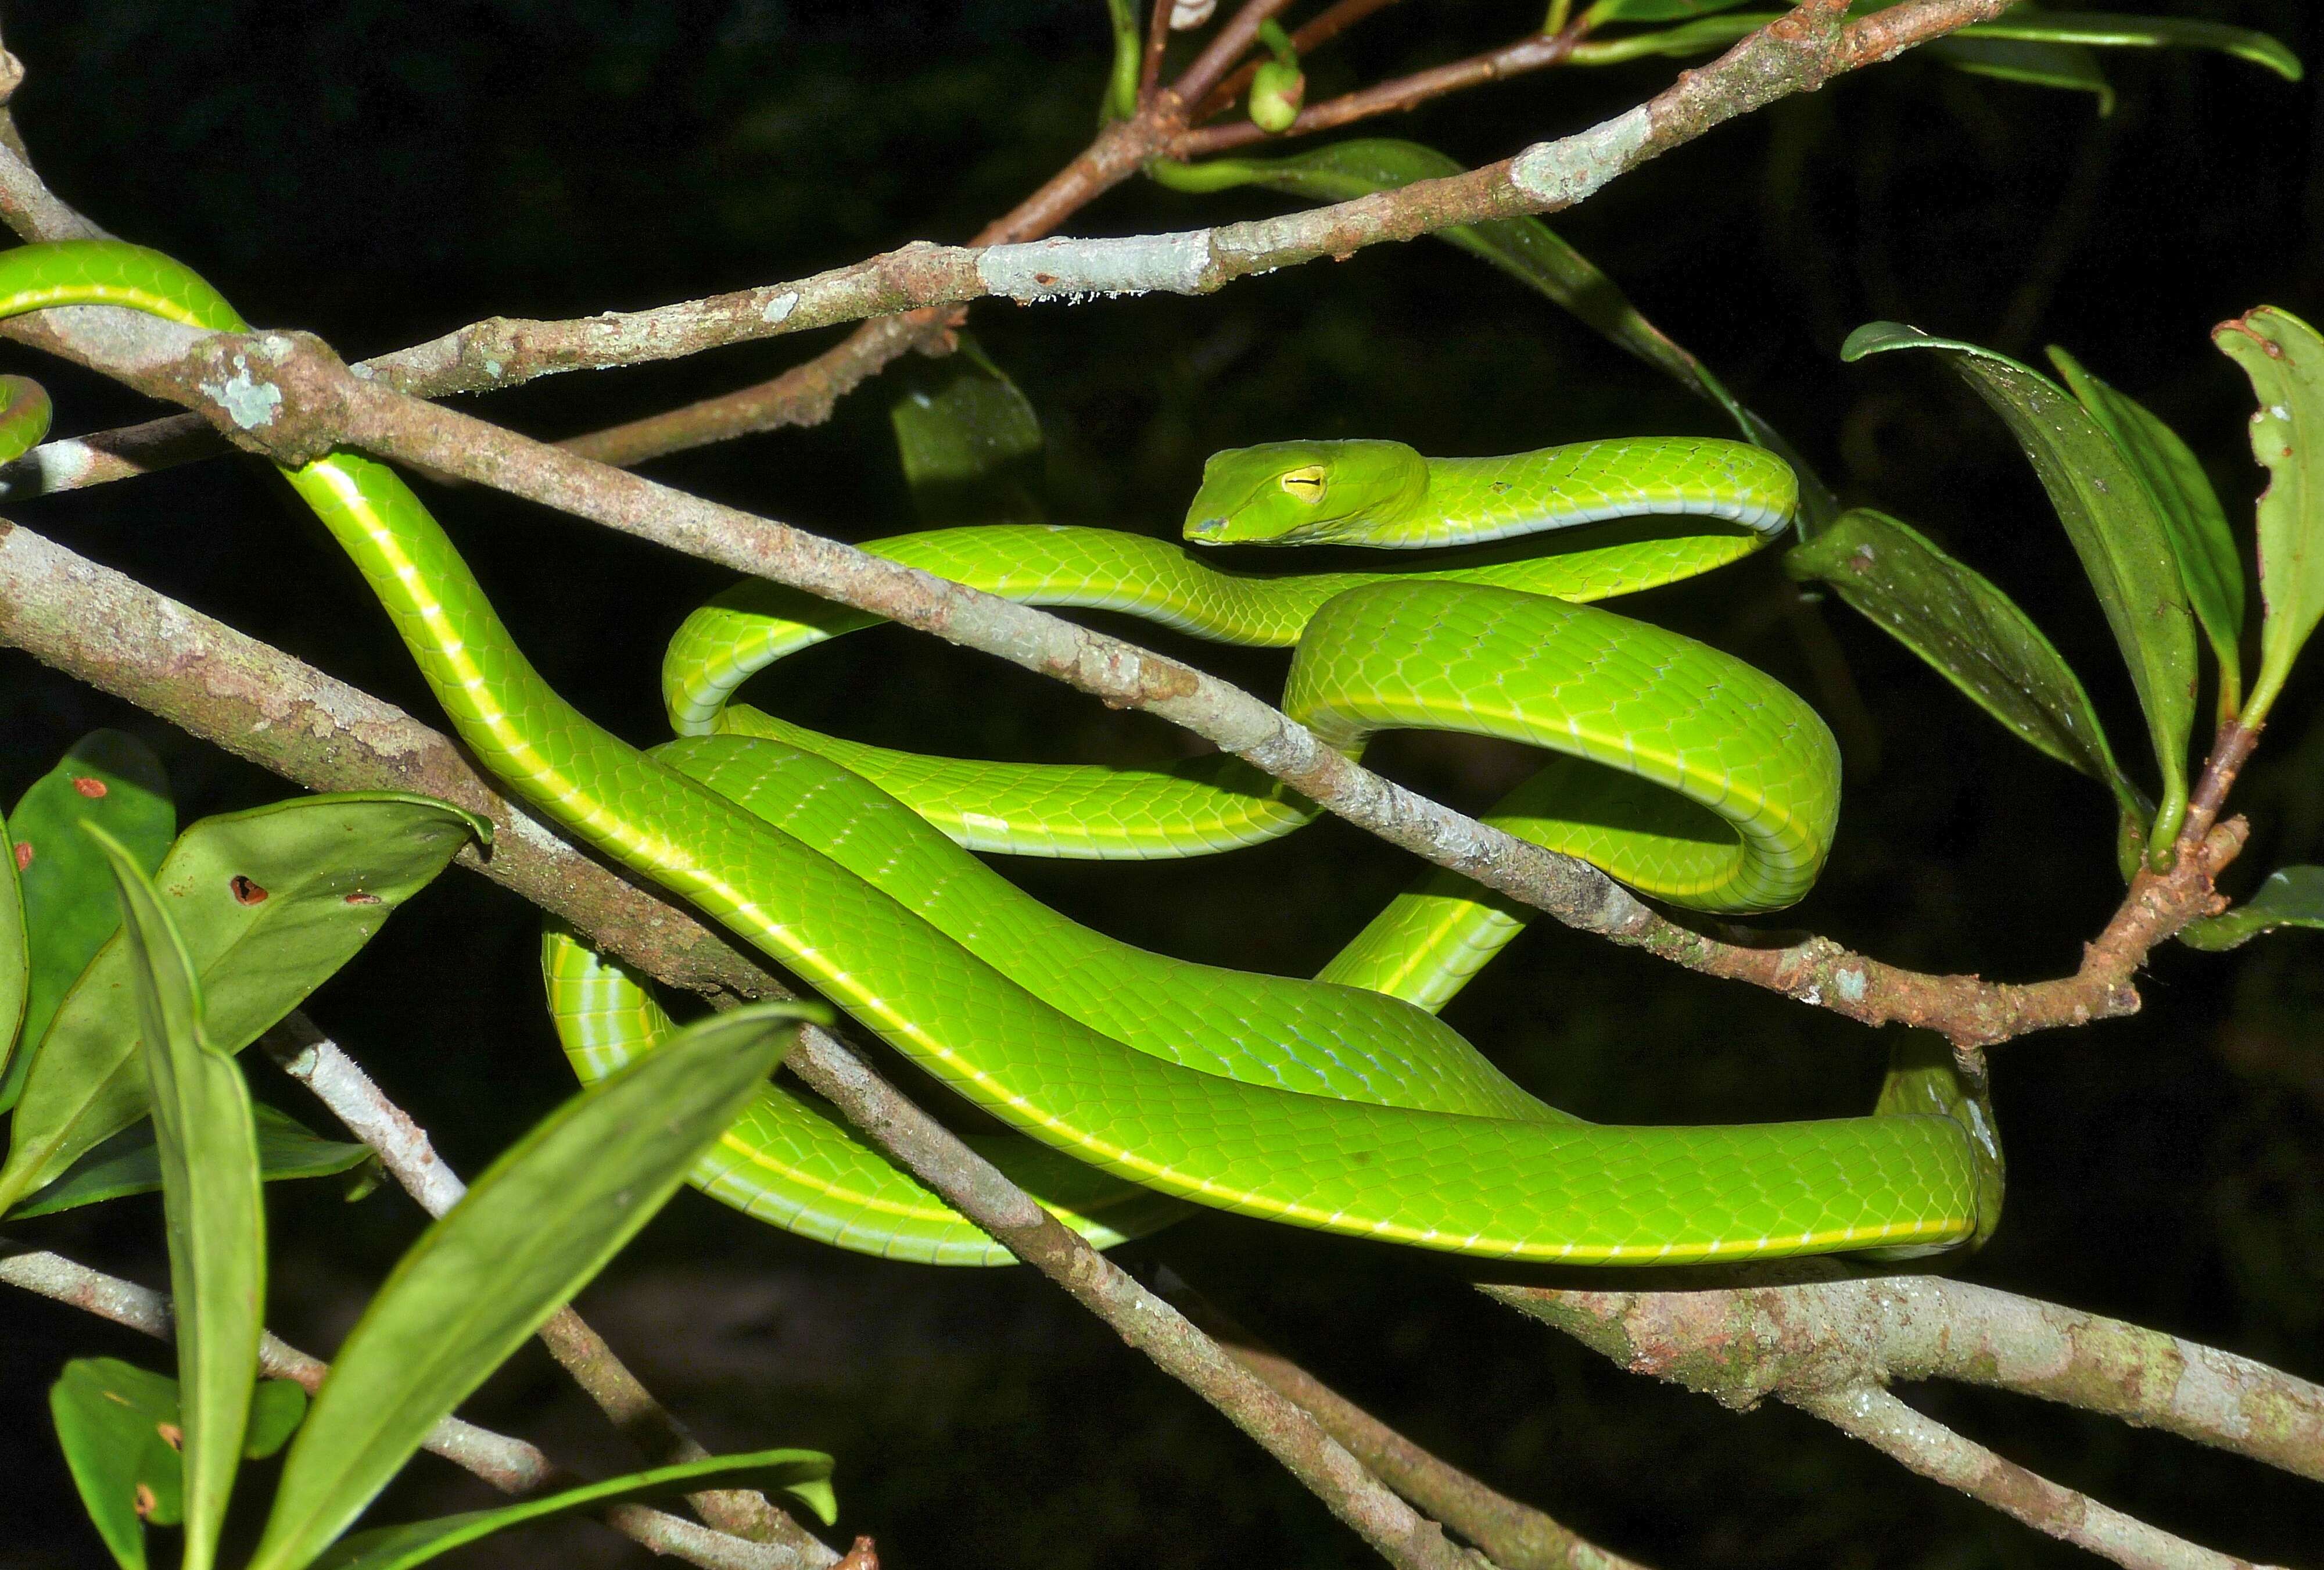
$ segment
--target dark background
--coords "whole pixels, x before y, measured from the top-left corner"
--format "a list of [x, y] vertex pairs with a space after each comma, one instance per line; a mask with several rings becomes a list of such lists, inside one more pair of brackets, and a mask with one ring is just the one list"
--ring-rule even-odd
[[[765, 0], [159, 5], [0, 8], [29, 76], [14, 110], [51, 182], [109, 228], [194, 263], [258, 321], [316, 329], [353, 359], [497, 313], [562, 318], [792, 277], [917, 239], [963, 240], [1086, 141], [1107, 60], [1099, 0], [835, 7]], [[2019, 595], [2085, 675], [2127, 757], [2142, 734], [2117, 657], [2038, 487], [1997, 421], [1919, 356], [1842, 367], [1834, 350], [1856, 323], [1890, 317], [2026, 356], [2058, 341], [2185, 433], [2248, 531], [2247, 387], [2206, 340], [2213, 322], [2264, 300], [2324, 314], [2317, 95], [2218, 56], [2112, 54], [2118, 108], [1904, 60], [1729, 127], [1636, 173], [1557, 224], [1845, 493], [1913, 520]], [[1363, 1565], [1366, 1551], [1245, 1441], [1031, 1273], [885, 1266], [788, 1239], [685, 1194], [582, 1305], [713, 1446], [816, 1445], [836, 1454], [844, 1530], [874, 1533], [891, 1565]], [[1446, 1261], [1218, 1217], [1128, 1251], [1139, 1270], [1167, 1261], [1416, 1439], [1617, 1549], [1661, 1565], [2015, 1566], [2089, 1563], [1780, 1408], [1744, 1416], [1634, 1377], [1469, 1292]], [[1214, 297], [975, 309], [974, 330], [1041, 413], [1054, 515], [1168, 533], [1210, 451], [1276, 437], [1373, 434], [1451, 456], [1601, 435], [1720, 430], [1717, 415], [1475, 261], [1422, 242], [1242, 282]], [[1961, 1273], [2324, 1375], [2324, 1076], [2318, 937], [2293, 933], [2223, 957], [2163, 950], [2136, 1020], [2011, 1045], [1996, 1062], [2013, 1187], [2001, 1235]], [[1884, 959], [2024, 980], [2068, 972], [2119, 895], [2103, 792], [2024, 748], [1841, 605], [1802, 611], [1772, 556], [1625, 606], [1722, 643], [1810, 695], [1849, 744], [1850, 791], [1831, 871], [1796, 919]], [[1449, 1016], [1554, 1102], [1613, 1122], [1835, 1115], [1869, 1104], [1880, 1046], [1857, 1028], [1553, 929], [1526, 937]], [[532, 912], [478, 879], [452, 874], [405, 912], [311, 1007], [469, 1173], [571, 1089], [538, 1005]], [[260, 469], [223, 462], [23, 506], [20, 520], [426, 716], [436, 712], [359, 584]], [[641, 743], [662, 735], [653, 678], [661, 642], [724, 574], [493, 495], [429, 492], [530, 651], [578, 703]], [[1329, 822], [1267, 849], [1193, 865], [1009, 865], [1038, 894], [1133, 942], [1256, 968], [1310, 972], [1411, 873], [1403, 857]], [[798, 662], [774, 706], [871, 738], [970, 754], [1130, 759], [1169, 755], [1170, 734], [988, 660], [885, 632]], [[1948, 1385], [1910, 1398], [2018, 1461], [2223, 1550], [2292, 1565], [2323, 1565], [2318, 1486], [2095, 1417]], [[851, 396], [830, 422], [653, 464], [656, 477], [851, 540], [913, 526], [886, 418], [893, 380]], [[100, 1565], [48, 1433], [42, 1391], [66, 1357], [107, 1352], [160, 1366], [161, 1349], [73, 1311], [20, 1295], [5, 1302], [0, 1565]], [[275, 1327], [327, 1353], [420, 1222], [397, 1194], [347, 1206], [325, 1182], [274, 1190]], [[281, 796], [281, 782], [7, 653], [2, 799], [95, 725], [127, 725], [165, 756], [187, 818]], [[1531, 77], [1377, 126], [1480, 162], [1635, 103], [1669, 80], [1672, 62]], [[556, 378], [475, 407], [529, 433], [560, 437], [761, 379], [831, 340], [818, 334], [636, 372]], [[2290, 695], [2237, 802], [2257, 827], [2238, 884], [2324, 848], [2324, 728], [2312, 673]], [[1317, 95], [1505, 42], [1541, 7], [1409, 3], [1311, 63]], [[587, 1466], [632, 1464], [541, 1355], [528, 1352], [468, 1411]], [[160, 1284], [159, 1206], [137, 1200], [22, 1226], [26, 1240]], [[1074, 233], [1137, 233], [1280, 209], [1272, 197], [1185, 199], [1135, 183], [1074, 219]], [[1499, 753], [1423, 740], [1381, 751], [1392, 773], [1472, 809], [1507, 781]], [[481, 1550], [471, 1563], [643, 1564], [641, 1552], [586, 1524]], [[145, 406], [94, 378], [6, 351], [54, 391], [69, 434], [143, 417]], [[2313, 62], [2324, 32], [2300, 0], [2156, 8], [2270, 28]], [[482, 1489], [424, 1456], [383, 1509], [392, 1519], [475, 1502]], [[1280, 658], [1204, 654], [1211, 667], [1271, 690]], [[259, 1094], [323, 1122], [286, 1080], [254, 1067]]]

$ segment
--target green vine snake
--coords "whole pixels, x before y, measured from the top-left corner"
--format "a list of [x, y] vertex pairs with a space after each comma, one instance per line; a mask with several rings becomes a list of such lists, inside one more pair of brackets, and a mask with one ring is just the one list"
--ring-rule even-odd
[[[466, 744], [512, 792], [569, 835], [712, 915], [1009, 1130], [989, 1151], [1065, 1221], [1101, 1244], [1151, 1230], [1194, 1203], [1363, 1238], [1510, 1260], [1652, 1263], [1859, 1250], [1906, 1255], [1978, 1240], [1997, 1220], [1999, 1158], [1988, 1122], [1936, 1052], [1900, 1052], [1874, 1116], [1766, 1125], [1662, 1128], [1593, 1126], [1527, 1095], [1434, 1014], [1523, 919], [1516, 908], [1444, 875], [1394, 903], [1314, 982], [1202, 966], [1130, 948], [1038, 906], [959, 845], [1081, 855], [1194, 854], [1283, 833], [1313, 810], [1238, 763], [1144, 774], [1067, 766], [1005, 768], [893, 754], [810, 734], [725, 701], [742, 679], [780, 655], [872, 620], [764, 583], [746, 586], [689, 620], [664, 670], [679, 741], [641, 753], [573, 710], [528, 663], [438, 522], [391, 468], [343, 451], [282, 473], [366, 578]], [[1777, 683], [1713, 649], [1581, 603], [1700, 571], [1746, 553], [1790, 511], [1792, 475], [1762, 451], [1730, 442], [1679, 439], [1585, 444], [1506, 459], [1428, 460], [1390, 443], [1278, 444], [1213, 458], [1187, 528], [1201, 543], [1329, 539], [1420, 546], [1642, 513], [1710, 515], [1706, 525], [1634, 521], [1574, 547], [1460, 569], [1273, 576], [1218, 570], [1159, 542], [1083, 528], [946, 531], [878, 543], [877, 553], [1026, 602], [1124, 609], [1212, 637], [1296, 646], [1285, 708], [1348, 752], [1382, 726], [1439, 725], [1526, 741], [1567, 754], [1496, 811], [1502, 827], [1592, 861], [1642, 891], [1712, 912], [1775, 909], [1800, 897], [1821, 867], [1838, 810], [1835, 749], [1814, 713]], [[713, 1196], [803, 1233], [895, 1258], [973, 1264], [1002, 1258], [990, 1241], [816, 1104], [772, 1084], [696, 1170]], [[67, 242], [0, 253], [0, 316], [60, 305], [117, 305], [212, 331], [245, 325], [204, 281], [164, 255], [115, 242]], [[634, 976], [556, 932], [543, 945], [553, 1014], [585, 1080], [652, 1046], [669, 1020]], [[45, 402], [20, 395], [0, 417], [0, 435], [29, 446]]]

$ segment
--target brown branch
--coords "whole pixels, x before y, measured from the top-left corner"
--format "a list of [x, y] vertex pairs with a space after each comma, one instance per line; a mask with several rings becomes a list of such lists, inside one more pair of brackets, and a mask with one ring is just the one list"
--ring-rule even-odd
[[2013, 1463], [1914, 1409], [1885, 1389], [1858, 1387], [1837, 1390], [1803, 1392], [1786, 1399], [1879, 1450], [1917, 1473], [1950, 1486], [2037, 1531], [2111, 1560], [2127, 1570], [2272, 1570], [2181, 1538]]
[[[502, 797], [445, 738], [395, 709], [20, 527], [0, 524], [0, 642], [313, 790], [410, 790], [455, 802], [492, 818], [498, 832], [489, 858], [460, 858], [666, 984], [740, 997], [788, 995], [783, 985], [712, 928], [573, 848]], [[827, 1033], [808, 1030], [786, 1064], [899, 1164], [1024, 1261], [1050, 1277], [1165, 1371], [1209, 1400], [1394, 1565], [1417, 1570], [1473, 1570], [1473, 1561], [1446, 1542], [1438, 1525], [1412, 1510], [1299, 1409], [1238, 1365], [1171, 1307], [1079, 1239]]]
[[[1295, 49], [1304, 56], [1396, 0], [1339, 0], [1289, 35]], [[1197, 125], [1231, 107], [1252, 81], [1260, 61], [1253, 58], [1240, 65], [1204, 96], [1189, 118]]]
[[[50, 1252], [21, 1250], [0, 1239], [0, 1279], [166, 1342], [173, 1338], [173, 1313], [167, 1297]], [[678, 1556], [710, 1570], [805, 1570], [842, 1563], [827, 1550], [812, 1561], [782, 1545], [747, 1542], [646, 1507], [627, 1504], [605, 1510], [600, 1519], [657, 1554]], [[584, 1481], [558, 1468], [533, 1445], [449, 1417], [432, 1429], [422, 1447], [456, 1464], [504, 1493], [520, 1494]], [[320, 1390], [329, 1365], [268, 1334], [263, 1337], [259, 1368], [268, 1377], [296, 1381], [311, 1395]]]
[[[299, 1010], [262, 1037], [261, 1046], [279, 1067], [315, 1094], [348, 1130], [376, 1153], [383, 1168], [429, 1215], [440, 1218], [461, 1200], [467, 1187], [437, 1153], [425, 1129], [385, 1095], [363, 1068]], [[706, 1460], [712, 1454], [648, 1390], [598, 1333], [569, 1306], [559, 1308], [536, 1333], [551, 1354], [620, 1431], [635, 1442], [650, 1464], [663, 1465]], [[727, 1489], [687, 1496], [706, 1521], [720, 1531], [754, 1541], [781, 1543], [812, 1570], [838, 1563], [840, 1556], [757, 1492]]]
[[1248, 120], [1189, 130], [1171, 143], [1170, 157], [1189, 160], [1263, 142], [1275, 142], [1333, 129], [1359, 120], [1411, 109], [1434, 97], [1558, 65], [1569, 58], [1582, 35], [1577, 28], [1570, 28], [1556, 34], [1534, 33], [1499, 49], [1347, 93], [1305, 108], [1285, 132], [1269, 134]]
[[1635, 1562], [1598, 1547], [1542, 1511], [1503, 1495], [1416, 1444], [1307, 1372], [1166, 1269], [1158, 1288], [1196, 1325], [1268, 1384], [1310, 1413], [1323, 1428], [1405, 1497], [1482, 1550], [1500, 1570], [1645, 1570]]
[[1215, 84], [1254, 47], [1261, 24], [1286, 9], [1291, 0], [1246, 0], [1239, 11], [1217, 31], [1211, 41], [1173, 85], [1173, 90], [1182, 101], [1198, 101], [1207, 97]]
[[1151, 104], [1156, 92], [1171, 29], [1169, 23], [1176, 0], [1150, 0], [1148, 24], [1141, 58], [1137, 102], [1138, 108], [1142, 112]]

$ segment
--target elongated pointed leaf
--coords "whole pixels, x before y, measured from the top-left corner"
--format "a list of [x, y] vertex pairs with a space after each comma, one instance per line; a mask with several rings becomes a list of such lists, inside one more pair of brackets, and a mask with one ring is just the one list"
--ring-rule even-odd
[[902, 391], [890, 406], [890, 419], [903, 467], [920, 521], [932, 527], [1003, 522], [1041, 522], [1047, 519], [1041, 497], [1043, 433], [1029, 400], [971, 337], [962, 335], [960, 352], [939, 360], [899, 368]]
[[[162, 1178], [151, 1120], [142, 1120], [94, 1148], [60, 1178], [9, 1214], [9, 1219], [25, 1219], [161, 1189]], [[323, 1139], [274, 1107], [256, 1103], [254, 1111], [262, 1180], [271, 1182], [329, 1176], [349, 1171], [373, 1158], [373, 1151], [363, 1144]]]
[[784, 1490], [810, 1506], [827, 1526], [835, 1519], [835, 1503], [828, 1482], [833, 1459], [822, 1452], [780, 1449], [712, 1458], [633, 1473], [508, 1506], [364, 1532], [340, 1541], [316, 1562], [319, 1570], [405, 1570], [487, 1536], [534, 1521], [621, 1503], [648, 1502], [714, 1489]]
[[1733, 10], [1745, 0], [1600, 0], [1584, 13], [1590, 30], [1616, 23], [1642, 23], [1684, 20]]
[[2248, 900], [2218, 917], [2193, 921], [2179, 934], [2180, 940], [2190, 947], [2209, 951], [2232, 949], [2264, 933], [2286, 927], [2324, 928], [2324, 867], [2301, 864], [2272, 873]]
[[123, 937], [136, 995], [163, 1188], [184, 1433], [184, 1570], [209, 1570], [240, 1460], [256, 1374], [265, 1287], [263, 1200], [250, 1098], [232, 1056], [212, 1049], [202, 1038], [201, 997], [191, 958], [161, 902], [130, 853], [92, 824], [82, 827], [105, 848], [115, 876], [124, 919]]
[[1851, 605], [1915, 652], [1979, 706], [2034, 748], [2108, 786], [2126, 813], [2136, 813], [2144, 803], [2119, 769], [2083, 685], [2032, 620], [1996, 586], [1897, 519], [1861, 508], [1842, 514], [1831, 530], [1786, 553], [1784, 566], [1793, 577], [1828, 583]]
[[123, 1570], [146, 1570], [144, 1524], [171, 1525], [182, 1519], [182, 1468], [178, 1446], [182, 1437], [176, 1381], [114, 1359], [101, 1358], [69, 1362], [50, 1392], [51, 1418], [69, 1468], [90, 1520]]
[[[2222, 51], [2293, 81], [2302, 79], [2302, 64], [2292, 50], [2272, 35], [2212, 22], [2169, 17], [2026, 10], [2006, 14], [1997, 21], [1973, 24], [1940, 41], [2017, 41], [2063, 46], [2198, 49]], [[1568, 58], [1574, 65], [1608, 65], [1650, 56], [1682, 58], [1720, 51], [1784, 14], [1763, 10], [1709, 16], [1669, 28], [1617, 38], [1584, 40]], [[1850, 13], [1859, 16], [1884, 6], [1858, 4]]]
[[2156, 503], [2192, 609], [2218, 662], [2227, 709], [2234, 710], [2241, 689], [2239, 645], [2246, 608], [2246, 584], [2241, 560], [2222, 506], [2194, 454], [2170, 427], [2138, 402], [2088, 372], [2062, 348], [2052, 346], [2047, 353], [2086, 411], [2109, 434], [2147, 486]]
[[2186, 753], [2194, 715], [2197, 671], [2193, 618], [2161, 511], [2136, 470], [2110, 437], [2066, 393], [2029, 367], [1972, 344], [1939, 338], [1902, 324], [1879, 322], [1858, 328], [1841, 347], [1843, 360], [1907, 347], [1937, 349], [2003, 419], [2032, 461], [2083, 564], [2132, 673], [2161, 774], [2163, 793], [2150, 842], [2166, 847], [2175, 837], [2186, 802]]
[[120, 925], [119, 908], [106, 858], [75, 827], [82, 821], [97, 822], [129, 849], [142, 871], [157, 869], [175, 831], [175, 813], [161, 763], [143, 743], [123, 732], [101, 729], [84, 737], [21, 797], [9, 819], [23, 900], [31, 971], [20, 1044], [0, 1080], [0, 1111], [16, 1104], [50, 1020], [69, 989]]
[[1962, 30], [1953, 37], [2024, 41], [2111, 48], [2165, 48], [2217, 51], [2271, 71], [2290, 82], [2303, 79], [2303, 65], [2294, 51], [2270, 34], [2214, 22], [2176, 17], [2027, 9]]
[[2028, 86], [2088, 93], [2096, 97], [2100, 116], [2112, 114], [2116, 97], [2094, 51], [2079, 43], [1954, 35], [1929, 42], [1917, 51], [1968, 74]]
[[14, 845], [5, 822], [0, 822], [0, 1080], [4, 1080], [18, 1041], [29, 989], [30, 962]]
[[2260, 406], [2250, 421], [2254, 456], [2269, 471], [2269, 485], [2256, 510], [2259, 574], [2264, 611], [2260, 638], [2260, 664], [2246, 715], [2255, 723], [2264, 718], [2324, 609], [2324, 470], [2318, 462], [2324, 450], [2324, 341], [2306, 322], [2275, 307], [2262, 307], [2214, 330], [2214, 341], [2249, 377]]
[[[193, 956], [204, 991], [209, 1039], [222, 1050], [237, 1051], [288, 1012], [365, 944], [398, 906], [435, 877], [461, 846], [487, 831], [483, 819], [430, 798], [381, 793], [301, 799], [198, 822], [172, 845], [154, 881]], [[0, 1213], [59, 1176], [85, 1153], [143, 1114], [149, 1103], [136, 1048], [138, 1024], [125, 955], [115, 945], [92, 962], [57, 1013], [16, 1114], [7, 1161], [0, 1169]]]
[[702, 1021], [679, 1033], [668, 1047], [570, 1100], [507, 1151], [406, 1254], [346, 1342], [286, 1462], [272, 1515], [250, 1570], [300, 1570], [343, 1531], [417, 1449], [428, 1432], [600, 1269], [675, 1191], [699, 1152], [733, 1120], [796, 1038], [798, 1020], [825, 1016], [809, 1005], [764, 1004]]

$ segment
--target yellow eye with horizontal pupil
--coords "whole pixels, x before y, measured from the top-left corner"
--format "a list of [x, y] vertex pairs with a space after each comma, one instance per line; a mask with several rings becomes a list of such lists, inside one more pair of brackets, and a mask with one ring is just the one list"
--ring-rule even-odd
[[1326, 490], [1326, 470], [1321, 466], [1310, 466], [1284, 473], [1279, 479], [1279, 485], [1285, 492], [1307, 503], [1314, 504], [1321, 501]]

